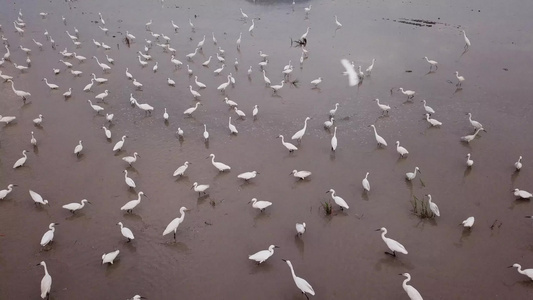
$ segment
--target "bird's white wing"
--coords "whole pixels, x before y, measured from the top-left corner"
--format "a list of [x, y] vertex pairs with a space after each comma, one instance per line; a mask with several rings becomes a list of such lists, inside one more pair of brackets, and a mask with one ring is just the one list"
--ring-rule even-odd
[[354, 86], [358, 84], [359, 82], [359, 78], [354, 68], [351, 64], [347, 59], [341, 59], [341, 64], [344, 66], [349, 77], [349, 84], [350, 86]]

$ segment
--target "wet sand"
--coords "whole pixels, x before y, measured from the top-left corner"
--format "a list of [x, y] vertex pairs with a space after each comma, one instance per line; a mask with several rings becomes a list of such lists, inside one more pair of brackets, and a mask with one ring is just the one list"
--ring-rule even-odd
[[[217, 6], [211, 1], [136, 1], [88, 2], [55, 1], [32, 4], [2, 3], [0, 23], [10, 43], [11, 60], [22, 65], [27, 56], [17, 46], [31, 47], [31, 68], [23, 74], [7, 61], [0, 70], [14, 77], [15, 87], [33, 94], [25, 106], [6, 83], [0, 84], [0, 113], [18, 117], [15, 123], [0, 128], [0, 190], [10, 183], [19, 184], [0, 204], [0, 299], [37, 299], [43, 268], [34, 266], [44, 259], [53, 278], [51, 299], [125, 299], [136, 294], [155, 299], [303, 299], [281, 257], [292, 261], [296, 273], [313, 285], [317, 299], [406, 299], [398, 273], [410, 272], [413, 286], [427, 299], [529, 299], [533, 284], [508, 266], [516, 262], [527, 268], [533, 267], [532, 222], [523, 216], [532, 214], [530, 201], [516, 201], [511, 191], [514, 187], [531, 191], [531, 170], [528, 155], [533, 147], [532, 130], [527, 119], [531, 114], [532, 40], [529, 1], [512, 1], [507, 3], [416, 1], [408, 3], [335, 1], [301, 2], [292, 10], [290, 2], [232, 1]], [[153, 18], [152, 31], [168, 35], [184, 67], [175, 71], [168, 54], [155, 44], [149, 53], [154, 58], [143, 69], [136, 58], [146, 39], [154, 40], [143, 24]], [[281, 68], [291, 60], [295, 67], [291, 78], [300, 84], [285, 87], [274, 97], [259, 72], [259, 49], [270, 55], [267, 74], [274, 85], [282, 80]], [[147, 196], [131, 215], [119, 208], [137, 195], [124, 184], [125, 163], [120, 158], [137, 152], [142, 156], [127, 171]], [[366, 68], [376, 58], [374, 70], [359, 87], [348, 87], [339, 59], [345, 57]], [[111, 93], [101, 105], [115, 116], [112, 141], [106, 141], [103, 131], [104, 115], [96, 115], [86, 101], [107, 89]], [[420, 199], [429, 192], [442, 213], [437, 219], [421, 219], [411, 212], [413, 195]], [[189, 118], [181, 113], [195, 102], [187, 89], [195, 80], [187, 75], [187, 62], [208, 88], [200, 90], [202, 106]], [[238, 82], [225, 92], [248, 116], [241, 121], [228, 109], [216, 87], [225, 81], [231, 71]], [[287, 139], [300, 129], [306, 116], [312, 117], [297, 153], [289, 154], [276, 136], [283, 134]], [[383, 253], [387, 249], [376, 229], [387, 226], [388, 236], [401, 242], [410, 253], [393, 258]], [[69, 59], [83, 74], [75, 79], [59, 61], [64, 47], [88, 58], [82, 63]], [[336, 117], [339, 146], [334, 155], [330, 150], [331, 133], [322, 127], [335, 103], [340, 104]], [[343, 213], [335, 204], [332, 216], [326, 216], [320, 203], [331, 199], [325, 192], [332, 187], [351, 207]], [[218, 49], [211, 41], [211, 31], [226, 52], [226, 68], [219, 77], [212, 74], [220, 65], [214, 56], [208, 69], [200, 65]], [[161, 234], [168, 223], [178, 215], [181, 205], [191, 209], [177, 231], [177, 242]], [[461, 143], [458, 138], [473, 132], [465, 113], [470, 112], [488, 130], [470, 144]], [[290, 38], [299, 38], [309, 25], [309, 58], [299, 68], [300, 48], [290, 47]], [[39, 240], [50, 222], [59, 222], [52, 249], [42, 252]], [[279, 245], [273, 257], [258, 266], [247, 257], [271, 244]], [[431, 128], [423, 118], [422, 98], [437, 111], [433, 117], [444, 123], [441, 128]], [[156, 108], [150, 117], [129, 104], [129, 94]], [[74, 215], [60, 206], [86, 198], [93, 203]], [[105, 60], [105, 53], [116, 60], [111, 71], [104, 75], [91, 56]], [[227, 173], [219, 173], [206, 158], [210, 153], [233, 168]], [[261, 214], [247, 203], [253, 197], [275, 203]], [[20, 7], [27, 25], [22, 38], [12, 28]], [[50, 207], [35, 207], [28, 193], [30, 188], [50, 201]], [[118, 248], [121, 252], [113, 266], [101, 265], [101, 255]], [[134, 232], [136, 239], [127, 244], [116, 223], [120, 221]], [[206, 34], [203, 50], [190, 63], [184, 58]], [[110, 80], [83, 93], [92, 73]], [[300, 182], [288, 174], [294, 169], [314, 172], [308, 181]], [[256, 20], [252, 37], [239, 12], [239, 7]], [[194, 181], [212, 186], [203, 198], [190, 189]], [[172, 178], [172, 172], [186, 161], [192, 162], [183, 179]], [[76, 50], [64, 31], [72, 32], [77, 26], [82, 46]], [[388, 141], [388, 148], [377, 148], [370, 124]], [[410, 151], [409, 158], [399, 159], [393, 144], [397, 140]], [[237, 178], [238, 173], [255, 170], [261, 173], [247, 184]], [[23, 149], [30, 150], [25, 167], [12, 170]], [[477, 219], [472, 231], [466, 231], [457, 225], [471, 215]], [[124, 133], [129, 136], [122, 151], [114, 155], [111, 149]], [[403, 177], [417, 166], [424, 172], [410, 184]], [[393, 107], [388, 116], [382, 116], [374, 97]], [[126, 67], [144, 86], [139, 92], [124, 73]], [[306, 222], [307, 230], [302, 238], [295, 237], [295, 222]], [[461, 29], [465, 29], [473, 45], [464, 55]], [[106, 36], [98, 27], [98, 11], [102, 12], [109, 32]], [[371, 192], [365, 195], [360, 182], [368, 170]], [[454, 71], [467, 77], [462, 89], [456, 90]], [[430, 73], [424, 55], [439, 62], [438, 71]], [[123, 41], [126, 30], [138, 37], [129, 49]], [[392, 87], [417, 91], [412, 102]], [[229, 115], [240, 133], [231, 137], [227, 124]], [[515, 174], [513, 164], [523, 154], [524, 170]], [[72, 153], [80, 138], [85, 146], [79, 159]], [[58, 46], [53, 50], [42, 33], [47, 29]], [[437, 22], [430, 27], [402, 23], [423, 20]], [[108, 52], [94, 46], [93, 38], [113, 47]], [[61, 87], [53, 92], [41, 81], [44, 77]], [[205, 122], [211, 136], [207, 146], [201, 138]], [[311, 89], [310, 81], [322, 76], [321, 89]], [[475, 162], [471, 171], [464, 166], [467, 152]], [[31, 119], [43, 114], [43, 127], [35, 127]], [[180, 126], [186, 134], [181, 143], [174, 134]], [[34, 131], [39, 147], [30, 145], [30, 130]], [[62, 95], [71, 86], [74, 95], [65, 101]], [[240, 52], [234, 45], [241, 31], [243, 35]], [[162, 119], [165, 106], [171, 117], [167, 125]], [[256, 121], [250, 115], [255, 104], [260, 111]], [[45, 45], [41, 52], [32, 42], [32, 37]], [[334, 14], [344, 26], [335, 31]], [[176, 88], [166, 85], [167, 76], [176, 81]], [[175, 34], [170, 23], [172, 19], [181, 29]], [[313, 3], [308, 19], [302, 9]], [[187, 20], [191, 18], [197, 29], [192, 33]], [[249, 81], [246, 71], [251, 64], [254, 71]], [[151, 72], [155, 61], [159, 61], [158, 73]], [[53, 75], [52, 68], [61, 68], [61, 74]], [[50, 12], [46, 18], [39, 17], [41, 11]], [[238, 57], [239, 69], [232, 67]]]

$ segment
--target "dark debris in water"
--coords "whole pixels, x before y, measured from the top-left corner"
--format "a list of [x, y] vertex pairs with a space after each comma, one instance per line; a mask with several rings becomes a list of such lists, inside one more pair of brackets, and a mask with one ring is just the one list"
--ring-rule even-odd
[[[439, 22], [421, 19], [413, 19], [401, 18], [397, 20], [395, 19], [394, 19], [391, 21], [404, 24], [416, 26], [421, 27], [432, 27], [435, 25], [439, 24], [446, 25], [446, 24]], [[390, 19], [385, 19], [388, 20]]]

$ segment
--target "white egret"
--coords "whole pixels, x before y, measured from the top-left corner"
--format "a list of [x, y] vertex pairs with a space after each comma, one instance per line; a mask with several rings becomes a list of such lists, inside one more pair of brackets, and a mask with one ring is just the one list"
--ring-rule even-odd
[[330, 119], [329, 120], [324, 122], [324, 126], [327, 130], [328, 129], [334, 124], [334, 117], [330, 117]]
[[200, 185], [196, 182], [194, 182], [192, 187], [190, 188], [194, 189], [195, 192], [198, 192], [199, 195], [199, 197], [202, 192], [205, 194], [206, 194], [206, 190], [211, 186], [207, 185]]
[[187, 170], [189, 164], [190, 164], [187, 160], [184, 164], [176, 169], [173, 174], [174, 177], [179, 176], [183, 176], [185, 171]]
[[228, 87], [231, 82], [231, 75], [228, 75], [227, 77], [228, 81], [221, 84], [217, 87], [217, 90], [224, 92], [227, 87]]
[[49, 296], [51, 289], [52, 282], [52, 278], [47, 269], [47, 264], [43, 261], [42, 261], [36, 266], [42, 265], [44, 268], [45, 274], [42, 279], [41, 282], [41, 297], [42, 299], [49, 298]]
[[440, 212], [438, 206], [433, 202], [432, 201], [432, 196], [429, 194], [425, 195], [428, 197], [428, 203], [429, 207], [433, 214], [439, 217], [440, 217]]
[[404, 290], [408, 295], [411, 300], [423, 300], [423, 299], [420, 293], [412, 286], [407, 284], [411, 279], [411, 277], [409, 273], [405, 273], [401, 274], [398, 275], [401, 275], [407, 278], [403, 281], [402, 286]]
[[405, 148], [401, 146], [400, 147], [400, 142], [398, 141], [396, 141], [396, 147], [397, 151], [403, 159], [404, 156], [409, 154], [409, 153], [406, 148]]
[[117, 225], [119, 225], [121, 229], [121, 233], [124, 237], [128, 239], [128, 242], [132, 242], [130, 241], [134, 239], [134, 236], [132, 232], [129, 228], [123, 226], [122, 222], [118, 222]]
[[49, 205], [48, 200], [43, 199], [43, 197], [39, 194], [31, 190], [29, 190], [29, 193], [32, 199], [36, 205], [39, 204], [45, 205]]
[[50, 223], [49, 228], [49, 230], [43, 235], [41, 240], [40, 243], [43, 247], [52, 242], [54, 237], [55, 227], [57, 225], [59, 225], [59, 223]]
[[424, 108], [426, 112], [426, 113], [430, 114], [434, 114], [435, 113], [434, 109], [429, 106], [426, 105], [426, 100], [422, 100]]
[[183, 139], [184, 135], [184, 132], [183, 131], [179, 126], [178, 129], [176, 133], [178, 135], [178, 139]]
[[330, 110], [329, 113], [331, 117], [334, 117], [339, 106], [339, 103], [336, 103], [335, 106], [335, 108]]
[[[302, 35], [300, 38], [300, 40], [306, 39], [306, 38], [309, 33], [310, 27], [307, 27], [306, 32], [303, 34]], [[310, 11], [310, 6], [309, 9]], [[306, 9], [307, 11], [307, 8]]]
[[236, 126], [231, 123], [231, 115], [229, 118], [229, 122], [228, 126], [230, 130], [230, 134], [238, 134], [238, 130], [237, 130]]
[[179, 68], [183, 63], [179, 60], [174, 57], [174, 55], [171, 56], [171, 61], [175, 66], [175, 68]]
[[277, 91], [281, 89], [281, 87], [282, 89], [284, 85], [284, 81], [282, 80], [280, 85], [273, 85], [269, 86], [272, 88], [274, 94], [277, 94]]
[[32, 145], [37, 146], [37, 139], [35, 139], [35, 137], [33, 135], [33, 130], [31, 133], [31, 137], [30, 142]]
[[257, 174], [261, 174], [259, 172], [255, 171], [248, 171], [250, 172], [245, 172], [238, 175], [237, 178], [242, 179], [246, 181], [247, 181], [256, 177]]
[[471, 43], [469, 39], [466, 35], [466, 34], [465, 30], [461, 30], [463, 34], [465, 43], [465, 47], [464, 45], [465, 50], [469, 48], [471, 45]]
[[304, 222], [302, 223], [296, 223], [296, 224], [295, 228], [296, 226], [297, 235], [302, 236], [304, 232], [305, 234], [306, 228], [306, 223]]
[[467, 228], [471, 228], [473, 226], [475, 219], [472, 215], [470, 218], [469, 216], [466, 220], [462, 221], [463, 222], [459, 225], [463, 225], [463, 227]]
[[213, 71], [214, 74], [215, 72], [215, 75], [219, 75], [223, 70], [225, 66], [225, 64], [221, 64], [223, 65], [219, 68]]
[[146, 103], [139, 104], [137, 100], [134, 101], [134, 102], [138, 108], [139, 108], [145, 112], [145, 113], [150, 114], [154, 109], [154, 107]]
[[355, 70], [354, 66], [346, 59], [341, 59], [341, 63], [344, 67], [349, 78], [349, 86], [355, 86], [359, 84], [360, 80], [360, 79], [358, 75]]
[[7, 187], [7, 189], [1, 190], [0, 191], [0, 200], [2, 200], [7, 197], [8, 194], [12, 191], [14, 186], [18, 186], [14, 184], [9, 184]]
[[240, 48], [242, 36], [242, 31], [239, 35], [239, 38], [236, 40], [237, 50], [240, 51]]
[[50, 89], [58, 89], [59, 87], [58, 85], [54, 84], [48, 83], [47, 78], [45, 78], [43, 79]]
[[466, 163], [468, 167], [473, 167], [471, 166], [475, 163], [474, 162], [471, 158], [471, 154], [469, 152], [466, 157], [467, 157]]
[[258, 113], [258, 105], [254, 105], [253, 112], [252, 110], [252, 115], [254, 119], [254, 121], [257, 117]]
[[28, 96], [31, 96], [31, 93], [20, 90], [16, 90], [14, 87], [14, 82], [10, 79], [6, 80], [9, 82], [11, 82], [11, 86], [13, 91], [17, 96], [22, 98], [24, 102], [25, 101]]
[[106, 113], [106, 120], [111, 123], [113, 119], [114, 115], [115, 114], [112, 114]]
[[102, 256], [102, 264], [109, 263], [109, 264], [113, 264], [114, 261], [120, 252], [118, 249], [114, 251], [109, 253], [104, 253]]
[[189, 76], [193, 75], [193, 73], [192, 68], [191, 70], [188, 64], [187, 66], [187, 71]]
[[387, 229], [384, 227], [380, 228], [375, 231], [382, 231], [381, 236], [383, 240], [386, 244], [388, 248], [392, 251], [392, 253], [388, 252], [384, 252], [387, 254], [394, 256], [396, 256], [396, 252], [402, 253], [404, 254], [408, 254], [408, 252], [403, 245], [396, 241], [392, 239], [385, 237], [386, 232], [387, 234]]
[[94, 80], [95, 81], [100, 84], [103, 83], [107, 82], [109, 80], [105, 78], [97, 78], [95, 74], [93, 73], [91, 74]]
[[314, 85], [314, 88], [318, 88], [318, 83], [319, 85], [322, 81], [322, 78], [320, 77], [316, 79], [311, 81], [311, 84]]
[[387, 105], [383, 104], [382, 104], [378, 101], [380, 100], [376, 98], [375, 100], [378, 106], [382, 111], [382, 113], [387, 113], [387, 115], [391, 107]]
[[132, 178], [128, 177], [128, 173], [127, 170], [124, 170], [125, 183], [131, 188], [134, 189], [136, 188], [136, 185]]
[[148, 298], [138, 295], [136, 295], [132, 298], [127, 300], [137, 300], [146, 299]]
[[82, 61], [86, 60], [86, 57], [85, 57], [81, 55], [77, 55], [75, 51], [73, 54], [75, 58], [79, 60], [80, 62], [84, 62]]
[[[1, 69], [0, 72], [0, 78], [1, 78], [5, 81], [7, 81], [11, 79], [13, 79], [13, 77], [8, 75], [3, 75]], [[1, 63], [0, 63], [1, 66], [3, 64]], [[4, 60], [0, 61], [1, 62]]]
[[281, 138], [282, 144], [284, 146], [290, 151], [288, 152], [294, 152], [292, 151], [298, 150], [298, 148], [292, 144], [288, 142], [285, 142], [284, 139], [283, 135], [279, 135], [278, 138]]
[[225, 97], [223, 101], [231, 108], [238, 106], [238, 105], [235, 101], [231, 100], [226, 97]]
[[133, 156], [127, 156], [122, 158], [122, 160], [126, 162], [131, 166], [132, 164], [133, 163], [137, 161], [137, 157], [140, 157], [137, 152], [134, 152]]
[[335, 190], [333, 189], [331, 189], [326, 192], [327, 193], [331, 193], [331, 196], [335, 203], [340, 206], [341, 210], [345, 209], [349, 209], [349, 207], [344, 199], [340, 197], [335, 194]]
[[212, 56], [209, 56], [208, 60], [206, 60], [206, 61], [202, 63], [202, 66], [208, 67], [210, 62], [212, 58]]
[[212, 36], [213, 44], [216, 45], [217, 44], [217, 40], [214, 35], [214, 32], [212, 32]]
[[125, 135], [123, 135], [120, 141], [119, 141], [114, 145], [113, 150], [114, 151], [120, 151], [122, 148], [124, 144], [125, 138], [127, 138], [127, 136]]
[[438, 62], [434, 60], [429, 60], [428, 57], [424, 57], [423, 59], [425, 59], [430, 65], [430, 72], [432, 68], [435, 67], [435, 69], [438, 69]]
[[474, 127], [475, 130], [483, 128], [483, 126], [480, 122], [473, 120], [472, 119], [472, 114], [470, 112], [466, 114], [469, 116], [469, 120], [470, 124]]
[[1, 116], [0, 114], [0, 123], [3, 123], [8, 124], [17, 118], [14, 116]]
[[384, 138], [379, 135], [378, 135], [377, 131], [375, 127], [375, 125], [371, 124], [373, 125], [369, 125], [373, 128], [375, 134], [375, 138], [378, 145], [379, 146], [387, 146], [387, 144]]
[[254, 20], [252, 17], [252, 24], [249, 28], [249, 32], [252, 33], [252, 32], [255, 27]]
[[17, 65], [17, 64], [13, 62], [13, 64], [15, 67], [16, 68], [22, 72], [23, 72], [28, 69], [28, 67], [20, 65]]
[[206, 124], [204, 124], [204, 133], [203, 131], [204, 142], [208, 142], [209, 138], [209, 134], [206, 128]]
[[106, 72], [107, 70], [111, 70], [111, 66], [110, 68], [108, 65], [104, 63], [100, 63], [97, 57], [95, 56], [92, 57], [97, 61], [98, 65], [102, 68], [103, 72]]
[[231, 170], [231, 167], [225, 164], [220, 162], [216, 162], [215, 160], [215, 156], [214, 154], [210, 154], [207, 158], [211, 158], [211, 159], [213, 166], [219, 170], [219, 172], [223, 172], [227, 170], [227, 171]]
[[179, 226], [183, 221], [185, 216], [185, 211], [187, 211], [189, 210], [185, 207], [181, 207], [180, 210], [180, 217], [173, 219], [167, 226], [162, 235], [166, 235], [173, 231], [174, 235], [174, 241], [176, 238], [176, 233]]
[[192, 59], [198, 52], [199, 48], [197, 48], [199, 47], [195, 48], [195, 51], [186, 55], [186, 57], [188, 61], [192, 61]]
[[522, 167], [522, 162], [521, 164], [522, 156], [519, 156], [519, 158], [517, 162], [516, 161], [514, 165], [517, 171], [521, 171], [520, 170]]
[[72, 68], [73, 66], [73, 64], [72, 63], [61, 60], [58, 61], [61, 62], [68, 68]]
[[81, 199], [81, 203], [70, 203], [62, 206], [63, 208], [68, 210], [72, 212], [72, 213], [76, 213], [74, 212], [81, 209], [85, 206], [86, 203], [92, 204], [87, 199], [83, 199], [82, 201]]
[[100, 18], [100, 22], [105, 25], [105, 22], [103, 18], [101, 13], [100, 12], [98, 13]]
[[268, 59], [264, 60], [266, 61], [262, 61], [259, 63], [258, 64], [263, 71], [264, 69], [268, 64]]
[[301, 179], [299, 180], [304, 180], [312, 174], [310, 171], [301, 170], [301, 171], [294, 170], [290, 173], [295, 177]]
[[33, 123], [38, 126], [40, 126], [42, 124], [43, 118], [42, 114], [39, 114], [37, 118], [33, 119]]
[[98, 94], [99, 95], [95, 96], [95, 99], [100, 99], [98, 100], [104, 101], [105, 98], [109, 95], [109, 91], [107, 90], [103, 91], [105, 92]]
[[201, 89], [206, 88], [206, 85], [203, 83], [198, 81], [198, 76], [195, 76], [195, 84]]
[[141, 200], [141, 196], [143, 195], [146, 197], [147, 197], [141, 190], [138, 194], [138, 198], [127, 202], [125, 205], [120, 208], [122, 211], [126, 211], [127, 212], [132, 213], [132, 211], [136, 206], [140, 204]]
[[191, 116], [192, 113], [197, 110], [198, 106], [202, 104], [199, 102], [197, 102], [194, 107], [189, 108], [186, 110], [185, 110], [183, 114], [186, 115]]
[[271, 81], [270, 80], [266, 75], [266, 72], [263, 68], [262, 72], [263, 70], [263, 77], [266, 85], [269, 86], [271, 85]]
[[75, 153], [78, 157], [81, 153], [81, 152], [83, 149], [82, 141], [80, 140], [78, 145], [76, 146], [74, 150], [74, 155]]
[[416, 176], [417, 172], [421, 173], [420, 169], [417, 167], [415, 167], [414, 172], [410, 172], [406, 173], [406, 179], [410, 181], [416, 178]]
[[249, 254], [249, 259], [252, 260], [256, 261], [259, 265], [260, 264], [265, 261], [269, 258], [274, 254], [274, 248], [279, 248], [278, 246], [274, 245], [270, 245], [268, 249], [266, 250], [262, 250], [254, 254], [250, 255]]
[[315, 293], [311, 285], [304, 279], [300, 277], [296, 276], [292, 265], [290, 261], [288, 260], [283, 259], [281, 260], [285, 261], [291, 270], [291, 273], [294, 281], [296, 285], [300, 290], [306, 297], [309, 300], [309, 299], [306, 293], [307, 293], [314, 296], [316, 294]]
[[533, 197], [533, 194], [524, 190], [520, 190], [516, 188], [513, 191], [515, 197], [517, 197], [521, 199], [529, 199]]
[[406, 95], [408, 100], [413, 98], [416, 92], [412, 90], [405, 90], [405, 92], [401, 86], [398, 90], [399, 90], [405, 95]]
[[87, 84], [84, 88], [83, 91], [90, 91], [90, 90], [92, 87], [94, 83], [94, 79], [92, 77], [91, 79], [91, 83]]
[[198, 92], [192, 89], [192, 85], [190, 85], [189, 88], [190, 92], [193, 96], [195, 99], [202, 96], [201, 95], [199, 92]]
[[240, 8], [240, 11], [243, 19], [246, 19], [244, 20], [248, 19], [248, 15], [243, 12], [242, 8]]
[[362, 181], [362, 185], [365, 191], [369, 192], [370, 190], [370, 184], [368, 178], [369, 172], [367, 172], [364, 179]]
[[107, 139], [111, 139], [111, 131], [107, 128], [105, 126], [101, 127], [103, 128]]
[[25, 163], [27, 159], [26, 150], [23, 150], [22, 153], [23, 157], [17, 160], [13, 166], [13, 169], [15, 169], [19, 167], [22, 167]]
[[268, 207], [272, 205], [272, 202], [266, 201], [259, 201], [255, 198], [253, 198], [247, 203], [252, 203], [252, 207], [260, 210], [260, 212], [262, 212]]
[[429, 113], [426, 113], [425, 116], [426, 116], [426, 120], [431, 126], [436, 127], [443, 125], [441, 124], [443, 123], [435, 119], [431, 118], [430, 117]]
[[167, 84], [171, 86], [175, 86], [175, 81], [170, 78], [167, 78]]
[[310, 117], [306, 117], [305, 121], [304, 122], [304, 127], [293, 135], [291, 139], [294, 140], [298, 140], [298, 142], [301, 142], [302, 139], [305, 134], [307, 126], [307, 121], [311, 119]]
[[337, 133], [337, 126], [335, 126], [334, 130], [334, 134], [331, 140], [331, 149], [332, 151], [336, 151], [338, 141], [337, 143], [336, 131]]
[[366, 70], [367, 76], [370, 76], [374, 66], [375, 60], [376, 59], [372, 59], [372, 63]]
[[70, 97], [72, 94], [72, 88], [69, 88], [69, 90], [67, 92], [63, 93], [63, 96], [66, 98]]
[[139, 82], [134, 78], [132, 84], [133, 82], [133, 84], [137, 89], [141, 89], [143, 85], [143, 84]]
[[335, 21], [337, 28], [343, 27], [342, 26], [342, 25], [338, 20], [337, 15], [335, 15]]
[[456, 70], [455, 75], [456, 77], [458, 81], [459, 82], [455, 85], [458, 86], [462, 86], [462, 84], [465, 80], [465, 79], [463, 76], [459, 76], [459, 74]]
[[468, 143], [475, 139], [479, 132], [482, 131], [486, 131], [482, 128], [480, 128], [476, 130], [474, 134], [461, 137], [460, 140]]
[[532, 280], [533, 280], [533, 268], [527, 269], [522, 270], [521, 268], [522, 268], [520, 264], [519, 264], [516, 263], [511, 266], [508, 267], [510, 268], [514, 267], [517, 268], [518, 273], [522, 274], [528, 277]]
[[233, 108], [235, 112], [238, 116], [240, 118], [245, 118], [246, 116], [246, 115], [243, 111], [238, 109], [238, 107], [233, 107]]

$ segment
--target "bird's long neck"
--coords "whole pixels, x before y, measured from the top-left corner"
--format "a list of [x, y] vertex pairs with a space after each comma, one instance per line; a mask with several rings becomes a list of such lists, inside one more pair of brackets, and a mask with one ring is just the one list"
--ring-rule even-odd
[[383, 240], [386, 240], [386, 237], [385, 236], [387, 232], [385, 229], [384, 232], [383, 230], [381, 236]]
[[407, 287], [407, 282], [411, 281], [410, 280], [410, 277], [407, 277], [403, 282], [402, 287], [403, 285], [404, 289]]
[[418, 169], [415, 168], [414, 173], [415, 177], [416, 176]]
[[12, 89], [15, 93], [16, 91], [14, 87], [14, 83], [12, 80], [11, 83]]
[[139, 192], [138, 195], [138, 199], [136, 200], [141, 201], [141, 192]]
[[297, 276], [296, 276], [293, 268], [292, 265], [289, 265], [290, 269], [291, 269], [291, 273], [293, 277], [294, 280], [296, 280]]
[[517, 266], [517, 271], [521, 274], [525, 274], [526, 272], [522, 270], [520, 265]]
[[45, 272], [45, 276], [50, 276], [47, 270], [47, 268], [46, 264], [43, 264], [44, 270]]

